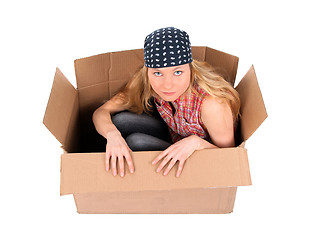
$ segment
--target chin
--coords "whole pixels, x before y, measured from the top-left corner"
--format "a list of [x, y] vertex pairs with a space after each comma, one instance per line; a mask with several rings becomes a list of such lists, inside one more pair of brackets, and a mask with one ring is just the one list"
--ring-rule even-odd
[[165, 101], [169, 101], [170, 102], [174, 101], [180, 97], [178, 96], [162, 96], [164, 97], [160, 97]]

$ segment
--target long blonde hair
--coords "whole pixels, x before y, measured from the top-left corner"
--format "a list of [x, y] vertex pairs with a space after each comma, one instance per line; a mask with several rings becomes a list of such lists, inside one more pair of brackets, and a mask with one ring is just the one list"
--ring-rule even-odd
[[[216, 97], [226, 102], [230, 106], [235, 123], [240, 115], [239, 108], [240, 110], [240, 101], [238, 92], [219, 74], [215, 72], [215, 70], [209, 63], [196, 60], [190, 63], [191, 75], [191, 80], [190, 85], [187, 91], [193, 91], [198, 94], [196, 90], [192, 87], [195, 83], [211, 96]], [[154, 91], [149, 83], [148, 74], [148, 68], [144, 66], [140, 69], [139, 69], [126, 85], [116, 96], [121, 99], [125, 107], [130, 111], [140, 114], [144, 112], [150, 113], [153, 107], [150, 99], [154, 96]]]

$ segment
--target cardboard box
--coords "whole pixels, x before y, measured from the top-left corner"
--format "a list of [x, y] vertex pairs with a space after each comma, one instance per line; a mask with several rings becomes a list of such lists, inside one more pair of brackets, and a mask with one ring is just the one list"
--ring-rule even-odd
[[[173, 168], [167, 176], [155, 172], [156, 167], [150, 163], [160, 153], [156, 151], [133, 152], [132, 156], [135, 168], [135, 174], [130, 174], [125, 163], [125, 177], [113, 176], [111, 172], [106, 172], [104, 162], [105, 156], [106, 140], [96, 132], [92, 120], [92, 113], [107, 100], [111, 98], [133, 75], [143, 64], [143, 49], [107, 53], [75, 60], [75, 69], [77, 85], [76, 90], [57, 67], [51, 92], [43, 122], [46, 126], [62, 145], [64, 152], [61, 156], [61, 174], [60, 195], [73, 194], [77, 208], [78, 213], [229, 213], [233, 211], [237, 187], [251, 185], [251, 180], [245, 142], [256, 130], [265, 119], [267, 115], [253, 65], [235, 89], [240, 93], [241, 103], [241, 118], [236, 139], [237, 148], [207, 149], [194, 152], [186, 162], [180, 178], [175, 177], [177, 166]], [[226, 74], [228, 81], [234, 86], [239, 58], [207, 47], [192, 47], [193, 59], [206, 61]]]

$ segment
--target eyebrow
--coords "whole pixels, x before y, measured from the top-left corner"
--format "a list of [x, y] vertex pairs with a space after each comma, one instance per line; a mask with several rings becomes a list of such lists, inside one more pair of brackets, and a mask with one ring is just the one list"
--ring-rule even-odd
[[[161, 69], [162, 68], [158, 69], [160, 68], [153, 68], [151, 69], [160, 71]], [[179, 67], [175, 67], [174, 70], [181, 68], [183, 67], [181, 66], [177, 66]]]

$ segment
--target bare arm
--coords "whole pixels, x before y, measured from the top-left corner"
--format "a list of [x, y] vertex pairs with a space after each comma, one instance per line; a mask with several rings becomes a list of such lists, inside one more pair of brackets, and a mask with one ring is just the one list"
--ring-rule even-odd
[[191, 154], [196, 150], [208, 148], [212, 149], [222, 147], [234, 147], [234, 141], [233, 117], [229, 106], [225, 102], [221, 102], [214, 98], [208, 97], [204, 102], [202, 106], [201, 113], [202, 122], [204, 123], [207, 129], [214, 144], [211, 143], [195, 135], [192, 135], [181, 140], [175, 143], [165, 150], [158, 155], [152, 162], [152, 164], [156, 164], [163, 159], [156, 171], [160, 172], [167, 163], [169, 163], [167, 167], [164, 172], [166, 176], [178, 160], [179, 164], [176, 176], [179, 177], [183, 169], [184, 163]]
[[105, 165], [106, 171], [109, 171], [111, 162], [112, 173], [115, 177], [117, 174], [117, 169], [116, 164], [118, 159], [120, 171], [120, 176], [123, 177], [124, 175], [124, 158], [125, 158], [129, 168], [129, 170], [132, 174], [134, 171], [134, 167], [130, 153], [132, 150], [128, 146], [125, 140], [121, 135], [118, 129], [116, 128], [111, 119], [111, 114], [122, 111], [127, 109], [123, 105], [121, 99], [114, 97], [108, 101], [97, 109], [93, 114], [92, 120], [98, 133], [107, 139], [106, 151], [105, 156]]
[[202, 106], [201, 113], [201, 117], [202, 121], [206, 127], [213, 142], [216, 146], [221, 148], [230, 147], [234, 147], [235, 143], [234, 138], [234, 127], [233, 116], [231, 110], [229, 106], [226, 102], [220, 100], [213, 97], [207, 97], [204, 101]]
[[94, 111], [92, 119], [96, 129], [98, 133], [104, 137], [104, 138], [108, 139], [108, 135], [114, 133], [118, 134], [119, 132], [111, 120], [111, 115], [117, 112], [121, 111], [126, 110], [123, 106], [121, 101], [115, 96], [112, 98], [97, 109]]

